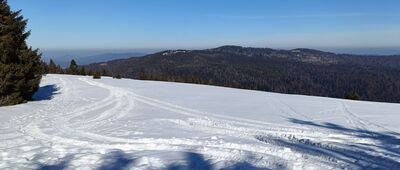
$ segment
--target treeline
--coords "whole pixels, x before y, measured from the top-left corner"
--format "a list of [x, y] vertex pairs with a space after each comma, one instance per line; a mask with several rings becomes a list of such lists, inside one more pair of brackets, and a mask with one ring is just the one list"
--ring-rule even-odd
[[[244, 89], [257, 90], [290, 94], [301, 94], [319, 96], [324, 96], [354, 100], [366, 100], [372, 97], [377, 96], [375, 88], [366, 89], [366, 87], [371, 86], [379, 87], [379, 84], [385, 84], [386, 88], [397, 85], [390, 82], [386, 83], [387, 79], [385, 77], [375, 76], [368, 79], [362, 80], [358, 77], [370, 76], [371, 75], [353, 74], [350, 73], [359, 69], [351, 68], [342, 72], [344, 73], [335, 73], [336, 68], [332, 68], [323, 73], [324, 68], [305, 66], [302, 63], [297, 65], [292, 62], [292, 70], [260, 70], [247, 68], [242, 66], [238, 67], [226, 66], [227, 67], [201, 68], [182, 68], [176, 67], [175, 69], [159, 68], [142, 68], [139, 73], [138, 79], [145, 80], [165, 81], [208, 85], [228, 87]], [[391, 92], [386, 89], [381, 91], [384, 100], [391, 101], [398, 100], [390, 94]], [[320, 72], [313, 75], [309, 75], [311, 72]], [[377, 81], [375, 85], [371, 79]], [[298, 77], [298, 74], [303, 75]]]
[[47, 63], [43, 63], [44, 69], [44, 73], [49, 74], [61, 74], [76, 75], [89, 76], [93, 76], [94, 79], [100, 79], [102, 75], [103, 76], [109, 76], [115, 78], [120, 79], [123, 77], [119, 74], [110, 74], [104, 69], [96, 71], [90, 70], [92, 69], [87, 69], [83, 66], [79, 66], [75, 60], [73, 59], [71, 60], [69, 65], [67, 68], [63, 68], [58, 64], [55, 63], [53, 59], [50, 59], [50, 61], [47, 65]]

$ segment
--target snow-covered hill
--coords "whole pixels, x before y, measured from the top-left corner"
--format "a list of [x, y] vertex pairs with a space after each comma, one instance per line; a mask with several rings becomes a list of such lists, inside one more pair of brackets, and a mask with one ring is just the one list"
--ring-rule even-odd
[[261, 168], [274, 169], [366, 169], [370, 168], [389, 169], [400, 169], [400, 104], [365, 102], [316, 97], [270, 93], [208, 86], [175, 83], [104, 78], [99, 80], [94, 80], [90, 77], [59, 75], [47, 75], [42, 82], [42, 86], [35, 97], [37, 101], [15, 106], [0, 108], [0, 169], [121, 169], [125, 168], [154, 169], [253, 169]]

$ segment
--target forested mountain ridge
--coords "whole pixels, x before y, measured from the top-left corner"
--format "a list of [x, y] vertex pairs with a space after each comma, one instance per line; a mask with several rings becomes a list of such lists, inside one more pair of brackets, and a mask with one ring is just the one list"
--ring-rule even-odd
[[235, 46], [224, 46], [213, 49], [199, 50], [170, 50], [157, 53], [138, 58], [132, 58], [92, 64], [85, 66], [88, 70], [104, 70], [113, 75], [119, 74], [124, 77], [131, 78], [182, 82], [196, 83], [267, 91], [294, 94], [301, 94], [342, 98], [348, 96], [356, 96], [363, 100], [393, 102], [400, 102], [400, 56], [365, 56], [345, 54], [338, 54], [309, 49], [278, 50], [267, 48], [251, 48]]

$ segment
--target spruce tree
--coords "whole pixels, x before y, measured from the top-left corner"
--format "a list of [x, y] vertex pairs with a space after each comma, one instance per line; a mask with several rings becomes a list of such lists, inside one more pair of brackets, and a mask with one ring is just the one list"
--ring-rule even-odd
[[52, 74], [57, 73], [58, 73], [58, 68], [56, 64], [53, 60], [54, 59], [50, 59], [50, 61], [48, 67], [48, 73], [54, 73]]
[[75, 60], [73, 58], [70, 63], [69, 68], [67, 70], [67, 74], [76, 75], [80, 74], [79, 73], [78, 66]]
[[84, 67], [80, 67], [79, 71], [79, 75], [86, 75], [86, 71]]
[[91, 76], [94, 75], [94, 72], [90, 69], [87, 74], [87, 75]]
[[102, 69], [101, 76], [108, 76], [108, 74], [106, 70], [104, 69]]
[[64, 72], [60, 65], [56, 64], [54, 60], [52, 59], [50, 59], [49, 65], [47, 66], [48, 72], [46, 73], [55, 74], [63, 74]]
[[145, 72], [146, 71], [142, 68], [140, 71], [139, 75], [139, 79], [141, 80], [145, 80], [149, 79]]
[[26, 44], [26, 40], [30, 34], [30, 31], [25, 30], [27, 22], [20, 13], [22, 11], [11, 11], [6, 0], [0, 0], [0, 106], [17, 104], [25, 102], [30, 99], [39, 86], [43, 71], [43, 67], [38, 50], [37, 49], [33, 49]]
[[56, 73], [59, 74], [65, 74], [65, 72], [63, 68], [58, 64], [57, 65], [57, 69]]
[[49, 72], [49, 66], [46, 62], [42, 61], [43, 73], [44, 74], [48, 74]]

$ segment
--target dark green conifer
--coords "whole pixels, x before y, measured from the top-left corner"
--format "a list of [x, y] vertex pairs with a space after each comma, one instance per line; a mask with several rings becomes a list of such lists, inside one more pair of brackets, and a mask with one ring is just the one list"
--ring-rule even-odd
[[94, 75], [94, 72], [91, 70], [89, 70], [87, 74], [87, 75], [91, 76]]
[[11, 11], [6, 0], [0, 0], [0, 106], [8, 105], [12, 105], [25, 102], [31, 98], [35, 91], [39, 88], [39, 84], [44, 70], [40, 57], [40, 55], [37, 49], [33, 49], [26, 44], [26, 40], [30, 34], [30, 31], [25, 30], [27, 22], [20, 13], [22, 11]]
[[104, 69], [102, 69], [101, 74], [101, 76], [108, 76], [108, 74], [106, 70]]
[[52, 60], [54, 59], [50, 59], [50, 61], [48, 67], [48, 73], [54, 74], [59, 72], [58, 68], [54, 61]]
[[80, 67], [79, 71], [79, 75], [87, 75], [86, 72], [85, 68], [84, 67]]
[[75, 60], [73, 59], [72, 59], [69, 66], [67, 70], [67, 74], [76, 75], [80, 74], [79, 73], [78, 66]]
[[56, 73], [59, 74], [65, 74], [65, 72], [63, 68], [58, 64], [57, 65], [57, 69]]
[[141, 80], [145, 80], [149, 79], [146, 74], [144, 69], [142, 68], [140, 71], [139, 75], [139, 79]]

